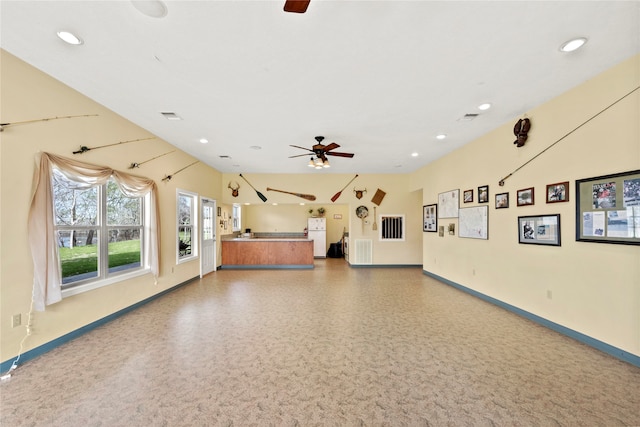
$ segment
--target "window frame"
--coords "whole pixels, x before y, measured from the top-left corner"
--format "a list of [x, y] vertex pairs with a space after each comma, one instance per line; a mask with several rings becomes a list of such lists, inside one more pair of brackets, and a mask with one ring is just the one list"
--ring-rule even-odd
[[241, 231], [242, 227], [241, 220], [242, 215], [241, 211], [242, 209], [240, 204], [236, 203], [235, 202], [232, 206], [232, 231], [236, 232], [237, 231]]
[[[198, 194], [187, 190], [177, 189], [176, 192], [176, 235], [175, 239], [176, 251], [176, 265], [195, 260], [199, 258], [199, 254], [198, 250], [199, 244], [199, 214], [198, 216], [199, 208], [199, 198]], [[191, 254], [180, 256], [180, 228], [185, 226], [180, 224], [180, 197], [188, 197], [191, 201], [191, 246], [190, 244]]]
[[[109, 225], [107, 218], [107, 187], [111, 179], [115, 181], [113, 174], [105, 183], [95, 185], [89, 188], [97, 188], [96, 205], [96, 223], [87, 225], [66, 225], [53, 223], [52, 228], [56, 242], [60, 231], [96, 230], [98, 236], [97, 253], [97, 276], [68, 283], [63, 283], [61, 259], [58, 253], [57, 261], [60, 269], [60, 283], [61, 293], [63, 298], [113, 284], [149, 273], [150, 269], [147, 259], [149, 224], [150, 198], [149, 194], [139, 197], [141, 205], [140, 220], [140, 225]], [[140, 266], [120, 271], [109, 271], [109, 230], [123, 228], [138, 228], [140, 233]], [[54, 202], [56, 195], [54, 188], [52, 192]], [[53, 209], [54, 215], [56, 211], [54, 203]]]
[[[378, 228], [378, 240], [382, 242], [404, 242], [406, 239], [406, 218], [405, 214], [380, 214], [380, 220]], [[385, 219], [394, 219], [401, 218], [401, 238], [390, 238], [383, 235]]]

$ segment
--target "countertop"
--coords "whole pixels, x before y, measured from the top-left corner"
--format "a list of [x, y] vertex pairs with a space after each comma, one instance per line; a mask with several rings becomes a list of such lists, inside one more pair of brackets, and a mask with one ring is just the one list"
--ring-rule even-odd
[[267, 242], [271, 241], [282, 242], [291, 242], [289, 241], [298, 242], [311, 241], [314, 239], [304, 238], [234, 238], [232, 239], [224, 239], [221, 241], [238, 242]]

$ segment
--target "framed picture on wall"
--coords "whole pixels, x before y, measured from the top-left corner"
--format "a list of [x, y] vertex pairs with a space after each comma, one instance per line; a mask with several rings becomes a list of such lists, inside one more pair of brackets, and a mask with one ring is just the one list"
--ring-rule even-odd
[[534, 188], [532, 187], [530, 188], [522, 189], [517, 191], [517, 206], [521, 206], [534, 205]]
[[554, 214], [552, 215], [526, 216], [518, 216], [518, 227], [519, 243], [524, 244], [533, 244], [553, 246], [561, 246], [560, 214]]
[[507, 208], [509, 207], [509, 194], [508, 192], [506, 193], [500, 193], [495, 195], [495, 207], [496, 209]]
[[569, 181], [554, 184], [550, 184], [546, 186], [546, 203], [569, 202]]
[[459, 189], [455, 189], [438, 194], [438, 212], [439, 218], [457, 218], [459, 209]]
[[464, 203], [468, 203], [473, 202], [473, 189], [468, 189], [470, 190], [465, 190], [463, 193], [463, 201]]
[[489, 199], [489, 185], [485, 185], [483, 186], [478, 187], [478, 202], [481, 203], [488, 203]]
[[623, 244], [640, 245], [640, 170], [626, 172], [576, 180], [575, 194], [576, 204], [576, 241]]
[[423, 232], [437, 232], [438, 225], [437, 222], [437, 204], [427, 205], [423, 206]]

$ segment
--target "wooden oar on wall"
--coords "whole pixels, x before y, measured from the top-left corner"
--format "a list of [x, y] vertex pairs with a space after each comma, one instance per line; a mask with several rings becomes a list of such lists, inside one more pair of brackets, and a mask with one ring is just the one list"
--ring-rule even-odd
[[337, 193], [331, 198], [331, 201], [334, 202], [339, 198], [342, 192], [343, 191], [345, 190], [347, 186], [351, 184], [358, 176], [358, 174], [356, 174], [354, 178], [353, 178]]
[[377, 230], [378, 226], [377, 225], [376, 218], [377, 220], [376, 206], [374, 206], [374, 218], [372, 228], [372, 230]]
[[311, 201], [315, 201], [317, 196], [309, 194], [297, 193], [280, 190], [275, 189], [267, 187], [266, 191], [274, 191], [292, 195]]
[[266, 195], [265, 197], [262, 193], [255, 189], [251, 183], [241, 174], [238, 175], [245, 180], [256, 193], [260, 199], [264, 202], [268, 201], [267, 200]]

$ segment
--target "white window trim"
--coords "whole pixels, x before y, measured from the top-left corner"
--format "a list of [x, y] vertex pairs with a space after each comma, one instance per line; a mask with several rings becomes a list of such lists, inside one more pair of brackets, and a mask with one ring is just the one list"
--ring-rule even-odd
[[234, 203], [232, 209], [232, 219], [231, 217], [232, 225], [232, 231], [236, 232], [237, 231], [241, 231], [242, 228], [241, 219], [242, 214], [241, 211], [242, 208], [240, 204]]
[[62, 285], [61, 282], [61, 294], [63, 298], [106, 286], [150, 273], [151, 269], [147, 261], [148, 259], [147, 252], [149, 249], [149, 237], [150, 233], [149, 220], [149, 211], [150, 198], [149, 194], [141, 197], [142, 201], [141, 212], [143, 220], [141, 227], [140, 267], [129, 269], [121, 273], [109, 273], [108, 264], [108, 238], [105, 240], [104, 236], [109, 236], [108, 229], [120, 226], [111, 226], [107, 224], [107, 197], [106, 190], [107, 182], [95, 186], [98, 187], [98, 224], [90, 226], [65, 226], [53, 225], [53, 229], [56, 234], [59, 230], [72, 229], [97, 229], [99, 233], [99, 245], [98, 253], [105, 254], [105, 258], [101, 255], [98, 258], [98, 271], [102, 273], [100, 276]]
[[[401, 242], [405, 241], [406, 237], [406, 218], [404, 214], [380, 214], [378, 220], [379, 218], [378, 225], [378, 240], [382, 242]], [[384, 238], [382, 234], [383, 230], [382, 222], [383, 224], [383, 218], [398, 218], [402, 218], [402, 238]]]
[[[180, 189], [176, 189], [176, 215], [175, 242], [176, 246], [175, 250], [176, 258], [176, 265], [199, 259], [199, 254], [198, 250], [199, 244], [199, 194], [189, 191]], [[193, 202], [192, 209], [193, 218], [192, 219], [192, 240], [191, 244], [192, 252], [190, 256], [180, 257], [179, 252], [179, 246], [178, 242], [179, 238], [179, 199], [180, 195], [184, 195], [192, 197]]]
[[63, 299], [64, 298], [113, 284], [141, 276], [151, 273], [151, 269], [147, 267], [142, 269], [138, 269], [133, 271], [120, 274], [102, 280], [98, 280], [82, 284], [61, 290]]

